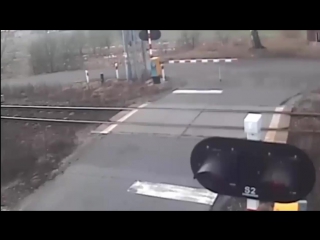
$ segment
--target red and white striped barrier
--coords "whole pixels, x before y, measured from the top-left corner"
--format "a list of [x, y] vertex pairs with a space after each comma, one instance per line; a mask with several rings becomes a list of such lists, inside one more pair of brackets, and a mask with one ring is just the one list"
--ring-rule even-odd
[[167, 52], [174, 51], [177, 49], [173, 48], [162, 48], [158, 49], [156, 48], [151, 50], [153, 51], [151, 52], [160, 52], [158, 51], [166, 53]]
[[235, 58], [229, 58], [231, 59], [224, 58], [226, 59], [193, 59], [177, 60], [169, 60], [168, 62], [169, 64], [184, 63], [215, 63], [224, 62], [228, 63], [239, 60]]
[[111, 59], [115, 58], [119, 57], [113, 54], [110, 55], [102, 57], [105, 59], [108, 59], [113, 58]]
[[[239, 60], [236, 58], [219, 58], [215, 59], [194, 59], [176, 60], [169, 60], [168, 62], [169, 64], [186, 63], [218, 63], [222, 62], [229, 63]], [[220, 64], [218, 67], [218, 75], [219, 81], [222, 81], [221, 70]]]
[[151, 30], [147, 30], [148, 36], [149, 51], [149, 55], [150, 59], [153, 57], [152, 46], [151, 34]]

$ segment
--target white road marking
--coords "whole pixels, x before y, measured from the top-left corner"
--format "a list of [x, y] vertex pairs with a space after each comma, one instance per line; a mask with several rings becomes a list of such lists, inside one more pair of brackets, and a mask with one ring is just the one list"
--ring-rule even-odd
[[220, 94], [224, 91], [222, 90], [177, 90], [173, 91], [173, 94]]
[[[281, 114], [274, 114], [272, 118], [270, 123], [269, 128], [278, 128], [281, 118]], [[274, 131], [268, 131], [266, 134], [264, 141], [269, 142], [275, 142], [276, 133], [278, 132]], [[280, 106], [276, 108], [275, 111], [282, 112], [284, 110], [285, 106]]]
[[[277, 140], [276, 137], [277, 132], [275, 131], [268, 131], [265, 137], [264, 141], [269, 142], [287, 143], [288, 134], [287, 132], [284, 136], [283, 134], [282, 137], [281, 141]], [[279, 127], [280, 122], [281, 118], [281, 114], [274, 114], [272, 118], [271, 122], [269, 126], [269, 128], [275, 128]], [[284, 110], [285, 106], [280, 106], [275, 109], [275, 111], [283, 112], [282, 111]]]
[[[118, 120], [118, 122], [123, 122], [127, 120], [127, 119], [136, 113], [139, 109], [144, 107], [148, 105], [148, 103], [145, 103], [141, 105], [136, 109], [131, 111], [127, 114]], [[119, 124], [113, 124], [109, 126], [105, 129], [100, 132], [100, 134], [107, 134], [114, 130], [118, 125]]]
[[136, 181], [128, 190], [128, 192], [154, 197], [183, 201], [199, 203], [200, 204], [212, 205], [215, 201], [217, 197], [217, 194], [210, 191], [206, 189], [194, 188], [181, 186], [159, 183], [144, 182]]

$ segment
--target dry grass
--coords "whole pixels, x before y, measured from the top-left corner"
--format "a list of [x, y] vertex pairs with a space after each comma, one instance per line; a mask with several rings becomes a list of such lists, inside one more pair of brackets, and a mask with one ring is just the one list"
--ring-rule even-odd
[[148, 97], [158, 93], [164, 89], [161, 90], [158, 86], [154, 85], [150, 86], [144, 83], [132, 83], [125, 81], [108, 81], [103, 84], [96, 80], [92, 80], [89, 85], [85, 83], [77, 83], [66, 87], [59, 85], [52, 86], [44, 85], [30, 85], [20, 87], [20, 86], [13, 87], [7, 86], [2, 87], [2, 92], [5, 96], [6, 103], [17, 104], [49, 105], [70, 106], [96, 106], [119, 105], [127, 105], [128, 101], [144, 96], [144, 97]]
[[57, 124], [49, 125], [45, 123], [32, 123], [8, 121], [1, 120], [1, 205], [12, 206], [46, 181], [53, 178], [58, 172], [57, 170], [61, 164], [61, 160], [70, 154], [79, 143], [79, 139], [76, 134], [84, 126], [76, 125], [67, 125]]
[[301, 30], [283, 30], [282, 32], [281, 30], [281, 35], [285, 38], [296, 38], [296, 39], [301, 37], [302, 35]]
[[162, 55], [163, 61], [166, 61], [170, 59], [211, 58], [241, 58], [264, 57], [288, 57], [305, 58], [320, 59], [320, 47], [309, 44], [307, 42], [304, 38], [300, 37], [302, 33], [292, 32], [290, 31], [285, 33], [285, 36], [269, 37], [262, 37], [262, 42], [266, 49], [264, 50], [255, 50], [251, 49], [250, 39], [248, 38], [229, 39], [223, 43], [218, 41], [205, 43], [192, 50], [183, 50], [178, 48], [177, 51], [168, 54]]
[[278, 57], [294, 57], [309, 58], [320, 59], [320, 47], [311, 45], [306, 42], [306, 40], [299, 38], [287, 38], [285, 39], [280, 37], [278, 38], [271, 38], [266, 41], [265, 45], [270, 53], [271, 56]]

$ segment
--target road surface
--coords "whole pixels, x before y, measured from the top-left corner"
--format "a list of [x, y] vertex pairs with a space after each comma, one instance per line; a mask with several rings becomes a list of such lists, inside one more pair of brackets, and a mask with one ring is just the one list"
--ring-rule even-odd
[[[165, 67], [166, 75], [187, 83], [189, 88], [223, 88], [227, 87], [231, 89], [251, 89], [255, 88], [269, 90], [273, 90], [278, 89], [283, 92], [288, 88], [287, 95], [289, 95], [293, 92], [313, 88], [319, 85], [319, 68], [320, 60], [279, 59], [239, 59], [238, 61], [229, 63], [220, 63], [223, 82], [218, 82], [218, 64], [214, 63], [166, 64]], [[3, 79], [1, 85], [47, 84], [67, 84], [79, 81], [85, 81], [85, 74], [83, 70], [64, 72], [13, 79]], [[99, 79], [101, 71], [105, 74], [106, 78], [115, 78], [115, 72], [113, 68], [109, 67], [104, 69], [90, 70], [89, 72], [92, 79]], [[125, 70], [123, 65], [119, 66], [120, 77], [125, 77]], [[260, 101], [265, 101], [265, 97], [264, 99]]]
[[[85, 72], [84, 70], [78, 70], [76, 71], [60, 72], [56, 73], [39, 75], [22, 78], [3, 79], [1, 82], [2, 87], [5, 86], [19, 86], [31, 84], [44, 84], [49, 86], [52, 85], [68, 85], [77, 82], [86, 81]], [[89, 70], [89, 75], [90, 79], [100, 79], [100, 74], [103, 73], [106, 79], [115, 79], [116, 77], [114, 69], [110, 67], [106, 67], [108, 68], [102, 69]], [[120, 78], [125, 78], [125, 71], [123, 68], [119, 68], [119, 74]]]
[[[23, 201], [20, 210], [146, 210], [173, 210], [208, 211], [211, 203], [216, 202], [216, 196], [205, 193], [199, 184], [193, 179], [189, 163], [191, 150], [197, 142], [208, 136], [224, 136], [245, 138], [243, 130], [219, 130], [210, 128], [210, 126], [243, 126], [244, 113], [208, 113], [203, 110], [214, 108], [250, 109], [254, 111], [265, 110], [275, 110], [282, 102], [298, 92], [320, 85], [320, 65], [310, 61], [276, 60], [264, 60], [258, 61], [240, 60], [233, 65], [224, 66], [223, 79], [220, 83], [216, 76], [216, 66], [191, 64], [187, 65], [171, 65], [166, 67], [167, 73], [176, 81], [183, 81], [186, 85], [181, 89], [196, 90], [207, 90], [218, 89], [223, 92], [208, 94], [197, 93], [181, 94], [174, 92], [155, 102], [143, 104], [139, 110], [132, 112], [122, 112], [114, 118], [119, 121], [148, 122], [166, 124], [181, 124], [185, 126], [173, 127], [156, 127], [125, 125], [101, 126], [97, 131], [96, 137], [86, 148], [84, 153], [76, 155], [72, 164], [65, 172], [54, 180], [47, 183]], [[263, 127], [276, 127], [287, 127], [290, 119], [285, 118], [280, 121], [271, 114], [263, 114]], [[174, 110], [153, 110], [143, 109], [147, 106], [162, 107], [197, 108], [192, 111]], [[263, 139], [274, 140], [274, 136], [268, 132], [263, 132]], [[195, 128], [194, 125], [207, 125], [206, 129]], [[188, 199], [187, 193], [195, 197]]]

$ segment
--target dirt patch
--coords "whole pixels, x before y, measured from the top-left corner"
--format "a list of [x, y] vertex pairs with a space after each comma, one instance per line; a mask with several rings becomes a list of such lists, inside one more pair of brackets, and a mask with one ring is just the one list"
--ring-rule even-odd
[[[41, 185], [46, 181], [54, 178], [58, 174], [58, 170], [62, 159], [69, 155], [84, 140], [78, 134], [79, 131], [84, 129], [84, 125], [65, 125], [61, 124], [33, 123], [14, 121], [9, 121], [1, 120], [1, 205], [11, 207]], [[97, 126], [85, 126], [87, 130], [92, 129]]]
[[[289, 133], [288, 139], [288, 143], [296, 146], [305, 151], [309, 156], [312, 160], [316, 169], [317, 178], [316, 183], [313, 190], [307, 198], [308, 202], [308, 209], [320, 211], [320, 150], [319, 146], [320, 140], [320, 133], [295, 133], [291, 132], [293, 133]], [[296, 103], [293, 109], [294, 112], [313, 112], [320, 113], [320, 88], [310, 93], [304, 95], [301, 100]], [[310, 117], [291, 117], [290, 129], [297, 130], [320, 130], [320, 118]]]
[[[60, 171], [62, 165], [64, 165], [63, 159], [70, 155], [74, 150], [89, 139], [91, 130], [95, 129], [97, 125], [70, 124], [56, 123], [40, 123], [20, 121], [5, 120], [1, 119], [1, 206], [10, 209], [15, 207], [20, 201], [39, 187], [45, 182], [54, 178]], [[5, 98], [5, 104], [47, 105], [74, 106], [127, 106], [140, 101], [152, 100], [172, 88], [170, 84], [161, 85], [161, 86], [123, 82], [110, 81], [103, 84], [97, 81], [89, 85], [85, 84], [74, 84], [68, 87], [56, 86], [50, 87], [45, 85], [37, 86], [30, 85], [26, 87], [10, 87], [2, 88]], [[98, 120], [108, 120], [118, 112], [116, 111], [106, 111], [98, 113], [91, 112], [79, 113], [69, 112], [67, 116], [60, 116], [67, 112], [52, 111], [49, 118], [73, 118], [78, 117], [83, 119]], [[21, 112], [21, 110], [14, 110], [16, 114], [31, 117], [39, 117], [39, 114], [46, 114], [42, 117], [49, 117], [48, 112], [44, 111], [39, 113], [39, 111]], [[5, 115], [3, 108], [0, 115]], [[8, 112], [11, 117], [13, 112]]]

